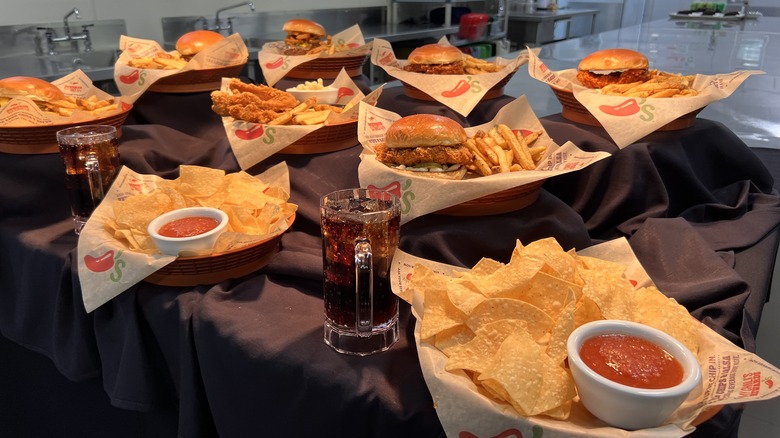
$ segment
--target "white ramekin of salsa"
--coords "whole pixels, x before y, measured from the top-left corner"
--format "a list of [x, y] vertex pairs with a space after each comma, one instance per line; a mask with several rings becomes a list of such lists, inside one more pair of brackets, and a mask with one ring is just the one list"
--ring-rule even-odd
[[645, 429], [662, 425], [682, 403], [701, 384], [701, 370], [696, 356], [680, 342], [666, 333], [642, 324], [627, 321], [603, 320], [584, 324], [572, 332], [567, 342], [568, 362], [582, 403], [592, 414], [611, 426], [629, 430]]
[[162, 254], [178, 256], [183, 253], [203, 254], [213, 248], [219, 236], [226, 230], [228, 223], [228, 217], [226, 213], [216, 208], [202, 207], [190, 207], [167, 212], [159, 216], [150, 222], [147, 231], [154, 241], [158, 249]]

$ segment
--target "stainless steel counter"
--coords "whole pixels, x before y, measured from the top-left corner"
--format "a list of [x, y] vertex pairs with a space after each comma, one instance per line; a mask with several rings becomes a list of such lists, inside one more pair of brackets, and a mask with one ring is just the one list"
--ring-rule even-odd
[[[687, 74], [699, 73], [703, 74], [724, 73], [739, 70], [762, 70], [767, 74], [751, 76], [730, 97], [707, 106], [698, 117], [719, 121], [736, 133], [748, 146], [780, 149], [780, 50], [780, 17], [761, 17], [755, 20], [744, 20], [740, 22], [700, 22], [665, 19], [546, 45], [541, 48], [540, 58], [553, 70], [575, 68], [582, 57], [596, 50], [613, 47], [626, 47], [647, 54], [652, 68]], [[506, 87], [506, 94], [514, 96], [526, 94], [537, 116], [559, 113], [561, 106], [549, 88], [530, 77], [525, 69], [521, 69]]]

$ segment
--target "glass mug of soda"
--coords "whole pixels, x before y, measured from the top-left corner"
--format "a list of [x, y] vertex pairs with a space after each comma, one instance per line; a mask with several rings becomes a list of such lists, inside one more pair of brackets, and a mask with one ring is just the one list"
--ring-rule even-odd
[[79, 234], [92, 213], [104, 197], [114, 180], [121, 166], [116, 128], [109, 125], [85, 125], [63, 129], [56, 133], [60, 154], [65, 166], [65, 185], [70, 201], [75, 233]]
[[400, 200], [387, 191], [355, 188], [333, 192], [322, 197], [320, 203], [324, 274], [324, 304], [325, 310], [324, 341], [338, 352], [362, 356], [386, 350], [398, 340], [398, 298], [390, 288], [390, 271], [392, 258], [398, 246], [400, 223]]

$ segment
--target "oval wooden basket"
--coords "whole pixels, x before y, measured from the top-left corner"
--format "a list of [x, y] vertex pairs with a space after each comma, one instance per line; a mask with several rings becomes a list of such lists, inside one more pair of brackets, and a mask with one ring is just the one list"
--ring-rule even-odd
[[357, 127], [357, 120], [349, 122], [325, 126], [308, 134], [280, 151], [281, 154], [314, 154], [332, 152], [349, 148], [358, 144]]
[[164, 93], [185, 93], [210, 91], [219, 89], [221, 85], [221, 81], [223, 77], [237, 77], [245, 66], [246, 62], [245, 63], [213, 69], [194, 70], [190, 70], [161, 78], [153, 84], [149, 86], [148, 91]]
[[[588, 125], [602, 127], [601, 123], [591, 114], [589, 110], [580, 103], [575, 97], [572, 91], [563, 90], [553, 87], [551, 88], [562, 106], [561, 116], [571, 121]], [[657, 131], [671, 131], [680, 130], [691, 127], [695, 124], [697, 115], [704, 108], [701, 108], [678, 118], [659, 128]]]
[[122, 136], [122, 126], [133, 106], [129, 104], [124, 104], [121, 112], [98, 119], [73, 123], [38, 126], [12, 127], [0, 127], [0, 152], [12, 154], [44, 154], [59, 153], [59, 148], [56, 136], [57, 131], [71, 127], [83, 125], [110, 125], [116, 127], [118, 137]]
[[362, 75], [362, 67], [369, 55], [358, 55], [356, 56], [326, 56], [320, 57], [296, 66], [285, 75], [286, 78], [299, 79], [332, 79], [336, 78], [343, 67], [351, 78]]
[[436, 214], [451, 216], [482, 216], [502, 214], [520, 210], [532, 204], [538, 199], [541, 187], [545, 180], [537, 181], [508, 189], [471, 200], [437, 211]]
[[[481, 100], [488, 100], [497, 98], [503, 96], [505, 87], [517, 71], [517, 69], [506, 76], [487, 91]], [[414, 99], [428, 101], [437, 101], [434, 98], [425, 92], [411, 85], [401, 81], [403, 85], [406, 96]], [[418, 74], [424, 74], [423, 72]]]
[[[259, 241], [251, 245], [227, 252], [207, 256], [181, 257], [145, 278], [145, 281], [154, 284], [166, 286], [194, 286], [202, 284], [215, 284], [228, 279], [238, 278], [252, 273], [267, 265], [279, 251], [281, 239], [284, 233], [281, 233], [268, 239]], [[288, 221], [288, 226], [294, 222], [295, 214]]]

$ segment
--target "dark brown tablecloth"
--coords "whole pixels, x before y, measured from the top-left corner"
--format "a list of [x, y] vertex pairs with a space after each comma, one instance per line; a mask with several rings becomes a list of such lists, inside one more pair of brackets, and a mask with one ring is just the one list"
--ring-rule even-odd
[[[277, 155], [249, 170], [253, 175], [282, 160], [290, 167], [291, 201], [300, 205], [296, 222], [282, 240], [281, 252], [261, 271], [243, 278], [190, 288], [172, 288], [140, 283], [90, 314], [84, 312], [74, 262], [76, 242], [63, 186], [62, 166], [57, 155], [0, 155], [0, 329], [6, 338], [49, 357], [61, 374], [75, 381], [100, 378], [112, 405], [128, 410], [168, 412], [181, 437], [308, 436], [441, 436], [443, 432], [418, 364], [409, 309], [402, 305], [401, 340], [387, 352], [361, 359], [337, 354], [323, 343], [318, 197], [335, 189], [357, 186], [358, 146], [343, 151], [318, 155]], [[517, 238], [525, 242], [554, 235], [565, 248], [581, 249], [604, 240], [625, 236], [656, 284], [683, 304], [698, 318], [735, 343], [752, 350], [777, 248], [780, 201], [769, 173], [752, 152], [722, 125], [704, 119], [683, 131], [656, 134], [618, 151], [602, 130], [571, 124], [556, 115], [542, 120], [546, 130], [559, 144], [569, 139], [585, 150], [607, 150], [615, 155], [581, 171], [548, 180], [537, 202], [521, 211], [495, 216], [462, 218], [429, 215], [403, 226], [401, 248], [417, 256], [468, 267], [484, 256], [507, 262]], [[181, 113], [158, 112], [155, 124], [126, 125], [120, 145], [123, 163], [138, 172], [175, 177], [180, 162], [238, 170], [220, 123], [208, 119], [198, 96], [179, 96], [174, 106], [183, 108]], [[699, 437], [735, 435], [741, 408], [730, 406], [696, 432]], [[30, 403], [32, 417], [57, 418], [57, 412], [36, 412], [29, 393], [1, 397]], [[186, 123], [193, 116], [201, 125]]]

